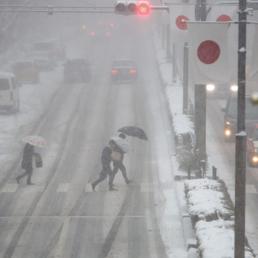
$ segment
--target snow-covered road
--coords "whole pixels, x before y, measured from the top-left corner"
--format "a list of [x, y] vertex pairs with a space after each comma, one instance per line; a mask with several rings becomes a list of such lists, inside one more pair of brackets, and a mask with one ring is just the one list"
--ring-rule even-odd
[[[0, 197], [0, 257], [9, 257], [87, 257], [91, 258], [98, 257], [142, 257], [186, 258], [185, 245], [177, 199], [170, 160], [173, 147], [166, 104], [162, 91], [162, 84], [159, 77], [151, 37], [151, 29], [146, 22], [139, 26], [138, 21], [131, 19], [108, 17], [117, 26], [111, 38], [106, 38], [102, 35], [91, 39], [83, 44], [84, 37], [74, 37], [73, 51], [67, 51], [72, 55], [87, 54], [93, 64], [93, 80], [88, 84], [63, 84], [62, 66], [54, 72], [42, 74], [40, 85], [24, 85], [21, 89], [21, 112], [16, 115], [1, 117], [1, 122], [5, 128], [1, 133], [2, 147]], [[105, 182], [93, 193], [88, 182], [96, 178], [101, 168], [100, 159], [101, 150], [117, 129], [126, 125], [136, 125], [144, 128], [150, 140], [130, 139], [131, 150], [126, 157], [125, 163], [129, 177], [133, 179], [133, 183], [127, 187], [119, 173], [114, 181], [120, 191], [108, 192]], [[41, 150], [44, 167], [35, 171], [32, 178], [36, 185], [26, 186], [24, 182], [17, 186], [15, 176], [20, 172], [19, 157], [22, 146], [22, 136], [32, 133], [42, 135], [48, 142], [47, 148]], [[134, 58], [138, 64], [139, 80], [134, 84], [111, 84], [109, 79], [111, 62], [114, 58]]]

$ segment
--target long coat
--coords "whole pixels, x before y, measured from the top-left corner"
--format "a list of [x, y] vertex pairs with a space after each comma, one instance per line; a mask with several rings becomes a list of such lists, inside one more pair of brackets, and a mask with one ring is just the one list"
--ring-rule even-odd
[[34, 150], [34, 146], [30, 145], [32, 144], [27, 143], [26, 144], [23, 150], [22, 167], [23, 169], [27, 169], [32, 168], [33, 160]]

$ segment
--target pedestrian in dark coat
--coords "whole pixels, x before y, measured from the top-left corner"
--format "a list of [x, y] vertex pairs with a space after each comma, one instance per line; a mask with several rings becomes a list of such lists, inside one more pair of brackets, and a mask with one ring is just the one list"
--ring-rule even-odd
[[[113, 158], [113, 178], [112, 183], [113, 185], [114, 178], [118, 171], [119, 169], [122, 173], [122, 175], [127, 185], [128, 184], [132, 181], [128, 179], [127, 175], [126, 168], [123, 163], [124, 156], [125, 152], [122, 148], [117, 145], [116, 145], [114, 149], [114, 151], [118, 152], [122, 155], [121, 156], [120, 158], [115, 160]], [[120, 133], [118, 136], [121, 140], [125, 140], [126, 142], [126, 136], [124, 134]]]
[[109, 190], [115, 190], [113, 187], [112, 183], [113, 181], [113, 172], [110, 165], [111, 165], [112, 158], [111, 157], [112, 152], [116, 145], [114, 141], [112, 140], [110, 140], [108, 146], [105, 147], [102, 152], [101, 157], [102, 169], [100, 173], [99, 178], [91, 184], [92, 186], [93, 191], [95, 191], [95, 187], [101, 182], [106, 179], [107, 176], [109, 176]]
[[38, 154], [34, 152], [34, 146], [28, 143], [26, 143], [23, 150], [23, 154], [21, 166], [25, 171], [24, 173], [16, 177], [16, 180], [18, 184], [20, 180], [20, 179], [26, 176], [27, 176], [27, 183], [28, 185], [32, 185], [31, 179], [33, 171], [33, 157], [37, 155], [39, 155]]

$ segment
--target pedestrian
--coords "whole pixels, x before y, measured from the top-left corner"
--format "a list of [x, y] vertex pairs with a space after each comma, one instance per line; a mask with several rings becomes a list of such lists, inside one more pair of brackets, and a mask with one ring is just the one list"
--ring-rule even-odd
[[116, 143], [116, 145], [114, 151], [120, 153], [120, 155], [117, 155], [117, 158], [113, 158], [113, 177], [112, 186], [115, 177], [118, 171], [120, 170], [124, 179], [126, 184], [128, 184], [132, 181], [128, 179], [127, 174], [126, 168], [124, 164], [123, 163], [124, 155], [127, 151], [128, 152], [129, 147], [128, 147], [129, 145], [126, 139], [126, 135], [122, 133], [121, 133], [117, 136], [119, 137], [115, 137], [111, 138], [112, 140], [113, 138]]
[[113, 172], [111, 168], [111, 164], [112, 160], [111, 156], [112, 152], [116, 147], [116, 143], [112, 140], [110, 140], [108, 146], [104, 147], [103, 151], [102, 152], [101, 157], [102, 169], [99, 175], [99, 178], [91, 184], [93, 192], [94, 190], [95, 192], [95, 187], [101, 182], [107, 178], [107, 175], [109, 178], [109, 189], [110, 191], [115, 190], [112, 183], [113, 181]]
[[[32, 184], [31, 179], [33, 171], [33, 159], [34, 157], [38, 159], [40, 158], [41, 159], [40, 155], [34, 151], [34, 146], [29, 143], [26, 143], [23, 150], [23, 155], [21, 165], [22, 169], [26, 170], [25, 171], [24, 173], [16, 177], [16, 180], [19, 185], [20, 179], [21, 179], [26, 176], [27, 176], [27, 184], [29, 185], [33, 185], [33, 182]], [[42, 164], [41, 165], [42, 167]]]

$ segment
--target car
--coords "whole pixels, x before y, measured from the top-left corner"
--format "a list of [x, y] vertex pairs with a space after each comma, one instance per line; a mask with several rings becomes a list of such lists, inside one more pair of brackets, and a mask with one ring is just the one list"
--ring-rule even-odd
[[113, 61], [112, 65], [111, 74], [111, 78], [112, 82], [117, 83], [121, 83], [132, 82], [136, 81], [138, 74], [137, 68], [135, 63], [131, 60], [125, 59], [120, 59], [122, 60], [117, 60]]
[[5, 72], [0, 72], [0, 112], [4, 111], [5, 112], [10, 113], [14, 113], [19, 111], [19, 105], [20, 101], [19, 96], [19, 90], [17, 82], [14, 74], [13, 73]]
[[44, 71], [44, 72], [48, 71], [52, 71], [55, 68], [56, 64], [50, 60], [47, 56], [39, 55], [35, 56], [34, 57], [34, 61], [37, 66], [38, 67], [40, 71]]
[[208, 83], [207, 85], [206, 83], [206, 87], [207, 97], [210, 98], [226, 98], [231, 94], [237, 93], [238, 87], [236, 83]]
[[66, 55], [64, 46], [56, 40], [51, 40], [47, 41], [42, 41], [36, 42], [32, 44], [30, 52], [28, 53], [34, 60], [37, 64], [41, 71], [48, 71], [52, 70], [57, 66], [59, 62], [63, 62], [65, 59]]
[[[234, 140], [235, 137], [234, 137], [237, 131], [237, 95], [235, 94], [231, 94], [227, 99], [226, 103], [226, 107], [221, 110], [224, 112], [224, 137], [225, 141], [230, 141]], [[248, 130], [258, 123], [258, 119], [257, 106], [253, 105], [251, 101], [250, 100], [250, 95], [246, 95], [245, 98], [246, 107], [245, 108], [245, 119], [246, 129]]]
[[34, 61], [16, 61], [12, 66], [13, 73], [15, 74], [16, 78], [16, 80], [20, 83], [38, 83], [40, 79], [40, 72], [39, 68]]
[[258, 165], [258, 124], [255, 124], [251, 129], [250, 127], [247, 133], [247, 159], [249, 166], [253, 167], [257, 167]]
[[73, 59], [67, 60], [67, 61], [64, 65], [64, 82], [69, 83], [80, 83], [89, 82], [91, 79], [91, 67], [89, 61], [86, 59], [78, 58]]
[[50, 41], [45, 41], [35, 42], [32, 47], [32, 50], [33, 52], [42, 54], [46, 56], [53, 62], [55, 62], [64, 61], [66, 57], [65, 47], [57, 40], [48, 40]]

